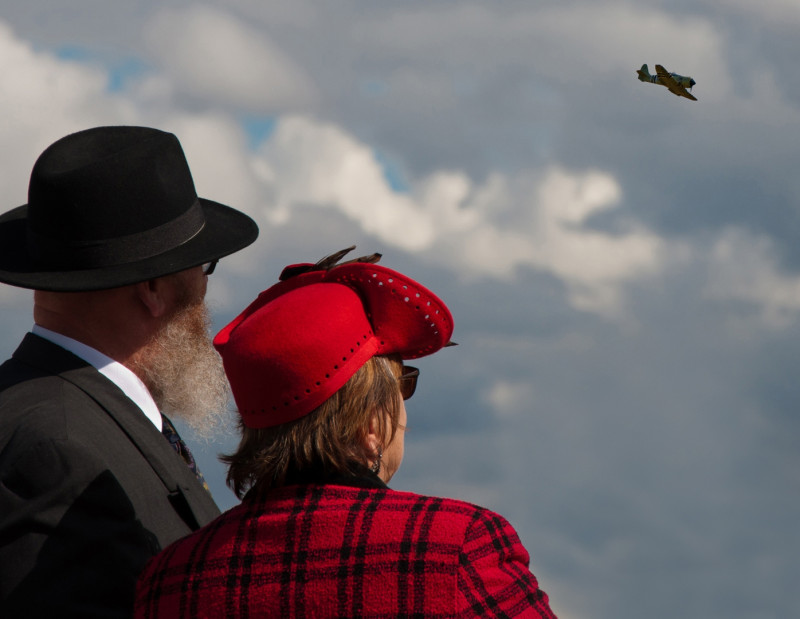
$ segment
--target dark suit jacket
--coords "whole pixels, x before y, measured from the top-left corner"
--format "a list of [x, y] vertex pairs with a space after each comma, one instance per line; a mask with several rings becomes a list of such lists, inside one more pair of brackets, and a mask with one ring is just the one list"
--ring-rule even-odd
[[0, 616], [123, 617], [131, 615], [136, 578], [148, 559], [166, 545], [209, 522], [219, 514], [218, 508], [181, 458], [135, 404], [119, 388], [91, 366], [59, 346], [29, 333], [11, 358], [0, 367]]

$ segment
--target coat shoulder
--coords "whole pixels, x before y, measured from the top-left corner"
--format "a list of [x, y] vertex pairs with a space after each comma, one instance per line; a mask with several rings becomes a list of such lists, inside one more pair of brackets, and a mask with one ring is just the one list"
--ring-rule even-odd
[[398, 506], [405, 505], [413, 509], [421, 511], [431, 511], [443, 514], [453, 520], [463, 521], [467, 524], [477, 521], [506, 521], [503, 517], [489, 509], [466, 501], [450, 498], [425, 495], [401, 491], [387, 490], [386, 502], [390, 504], [394, 503]]

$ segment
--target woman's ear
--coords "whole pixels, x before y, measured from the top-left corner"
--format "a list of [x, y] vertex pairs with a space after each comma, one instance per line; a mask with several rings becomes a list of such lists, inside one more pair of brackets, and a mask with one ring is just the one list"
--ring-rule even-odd
[[376, 413], [373, 413], [370, 418], [367, 434], [364, 437], [364, 446], [373, 458], [377, 458], [378, 454], [382, 450], [383, 438], [381, 435], [381, 427], [378, 421], [378, 417]]

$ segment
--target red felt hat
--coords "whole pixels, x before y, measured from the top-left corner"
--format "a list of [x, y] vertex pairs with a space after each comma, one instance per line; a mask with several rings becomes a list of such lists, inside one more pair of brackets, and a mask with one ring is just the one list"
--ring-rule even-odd
[[430, 355], [450, 343], [453, 327], [452, 316], [443, 302], [428, 289], [396, 271], [374, 264], [380, 256], [376, 255], [339, 265], [334, 264], [348, 249], [316, 264], [293, 265], [285, 269], [279, 283], [262, 292], [242, 313], [217, 334], [213, 341], [222, 358], [238, 409], [246, 426], [252, 428], [275, 426], [301, 417], [313, 411], [345, 384], [368, 359], [377, 355], [399, 354], [404, 360]]

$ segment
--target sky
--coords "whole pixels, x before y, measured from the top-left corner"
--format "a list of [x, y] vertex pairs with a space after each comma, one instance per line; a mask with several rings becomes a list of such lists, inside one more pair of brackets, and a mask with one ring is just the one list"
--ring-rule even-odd
[[[208, 289], [218, 330], [292, 263], [312, 261], [351, 244], [418, 280], [444, 299], [454, 314], [456, 346], [421, 360], [419, 388], [410, 403], [405, 460], [391, 487], [477, 502], [508, 517], [531, 555], [531, 566], [561, 619], [781, 618], [800, 616], [796, 582], [800, 569], [800, 415], [800, 180], [796, 172], [800, 102], [798, 74], [800, 7], [794, 0], [592, 1], [438, 0], [222, 0], [200, 3], [180, 1], [0, 0], [0, 198], [4, 211], [25, 203], [30, 168], [44, 147], [72, 131], [103, 124], [142, 124], [175, 132], [184, 147], [200, 195], [244, 210], [262, 229], [256, 244], [220, 262]], [[31, 323], [31, 293], [0, 285], [0, 355], [9, 356]], [[189, 440], [222, 508], [235, 505], [216, 455], [237, 445], [234, 427], [209, 443]], [[643, 63], [695, 78], [695, 103], [635, 78]]]

